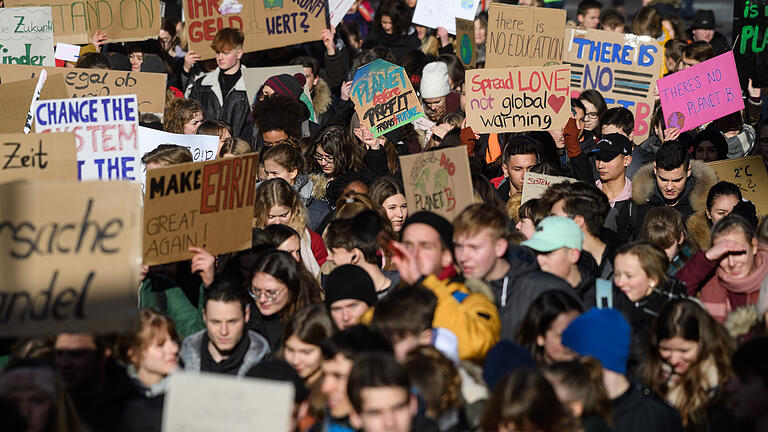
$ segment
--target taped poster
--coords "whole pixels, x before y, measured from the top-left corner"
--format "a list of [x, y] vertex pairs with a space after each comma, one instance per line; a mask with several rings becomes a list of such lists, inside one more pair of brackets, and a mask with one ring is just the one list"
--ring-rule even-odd
[[726, 53], [657, 80], [662, 109], [667, 127], [677, 127], [683, 132], [693, 129], [710, 121], [720, 118], [737, 111], [744, 109], [744, 104], [734, 58], [733, 50]]
[[530, 172], [524, 173], [521, 203], [524, 203], [531, 199], [540, 198], [551, 185], [562, 183], [566, 181], [574, 181], [573, 179], [566, 177], [546, 175]]
[[0, 184], [0, 225], [3, 229], [0, 244], [0, 337], [53, 335], [62, 332], [122, 332], [131, 327], [136, 317], [136, 288], [139, 282], [140, 226], [139, 185], [126, 182], [81, 182], [72, 181], [41, 182], [20, 181]]
[[138, 142], [138, 113], [135, 95], [79, 99], [64, 99], [39, 101], [35, 108], [35, 132], [41, 133], [74, 132], [77, 138], [78, 178], [82, 180], [137, 180], [139, 173], [140, 156]]
[[249, 154], [236, 157], [203, 162], [194, 162], [147, 170], [147, 185], [144, 196], [143, 245], [143, 265], [156, 265], [189, 259], [194, 255], [187, 250], [192, 246], [200, 247], [215, 255], [242, 250], [251, 247], [253, 211], [258, 167], [257, 154]]
[[476, 42], [474, 32], [474, 21], [456, 18], [456, 47], [455, 52], [458, 53], [458, 57], [466, 69], [475, 69], [477, 57]]
[[650, 121], [654, 104], [654, 88], [660, 73], [662, 58], [662, 51], [658, 42], [650, 37], [596, 30], [578, 29], [569, 26], [566, 32], [566, 40], [564, 61], [571, 65], [571, 97], [576, 98], [585, 90], [597, 90], [602, 94], [608, 107], [620, 106], [631, 110], [635, 118], [634, 141], [638, 143], [644, 141], [650, 133]]
[[498, 68], [518, 66], [532, 66], [558, 64], [562, 62], [563, 54], [563, 43], [565, 31], [566, 11], [563, 9], [545, 8], [526, 6], [514, 6], [497, 3], [492, 3], [489, 10], [486, 49], [486, 68]]
[[727, 181], [736, 184], [741, 191], [744, 198], [753, 202], [756, 206], [758, 215], [768, 215], [768, 194], [765, 193], [768, 187], [768, 177], [762, 156], [752, 156], [707, 163], [716, 171], [719, 181]]
[[451, 221], [466, 207], [474, 202], [474, 196], [466, 147], [457, 147], [441, 149], [400, 157], [400, 161], [409, 211], [413, 213], [424, 210], [435, 213]]
[[31, 7], [27, 8], [0, 8], [0, 55], [2, 59], [2, 64], [17, 64], [43, 66], [54, 66], [54, 34], [51, 7]]
[[746, 86], [748, 78], [752, 78], [754, 88], [761, 88], [768, 87], [768, 75], [764, 72], [768, 70], [768, 53], [766, 49], [768, 45], [768, 38], [766, 38], [766, 29], [768, 29], [768, 0], [733, 0], [733, 38], [736, 42], [734, 49], [735, 60], [739, 74], [739, 81]]
[[570, 69], [568, 65], [554, 65], [550, 66], [522, 67], [499, 69], [479, 69], [466, 71], [467, 124], [477, 133], [528, 131], [560, 129], [565, 125], [571, 115], [571, 103], [569, 95]]
[[326, 25], [326, 9], [324, 0], [238, 0], [183, 0], [187, 37], [190, 50], [194, 51], [204, 59], [213, 59], [215, 54], [210, 45], [219, 29], [229, 27], [242, 30], [245, 36], [243, 52], [252, 52], [320, 40]]
[[403, 67], [398, 66], [381, 59], [377, 59], [357, 69], [355, 73], [350, 96], [355, 105], [355, 109], [360, 119], [360, 124], [368, 128], [377, 137], [406, 124], [414, 121], [424, 116], [424, 110]]
[[44, 134], [20, 134], [0, 134], [0, 183], [16, 180], [29, 179], [44, 181], [77, 181], [76, 141], [74, 133]]
[[455, 19], [460, 18], [466, 20], [473, 20], [479, 4], [480, 0], [418, 0], [413, 14], [412, 23], [426, 27], [435, 29], [439, 27], [445, 28], [449, 34], [456, 34], [456, 28]]

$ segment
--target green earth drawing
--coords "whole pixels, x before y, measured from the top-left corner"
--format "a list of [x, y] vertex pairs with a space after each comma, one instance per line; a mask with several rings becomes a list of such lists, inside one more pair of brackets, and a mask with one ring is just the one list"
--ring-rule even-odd
[[471, 43], [467, 34], [463, 34], [461, 38], [460, 45], [460, 51], [461, 61], [465, 64], [470, 64], [472, 59], [472, 47]]

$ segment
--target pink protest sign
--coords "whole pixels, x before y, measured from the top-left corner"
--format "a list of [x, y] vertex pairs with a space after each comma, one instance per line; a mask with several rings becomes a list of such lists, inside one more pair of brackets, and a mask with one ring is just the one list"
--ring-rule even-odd
[[728, 52], [689, 68], [674, 73], [657, 81], [657, 85], [661, 101], [662, 110], [667, 127], [679, 127], [682, 132], [689, 130], [708, 122], [740, 110], [744, 108], [738, 76], [732, 50]]

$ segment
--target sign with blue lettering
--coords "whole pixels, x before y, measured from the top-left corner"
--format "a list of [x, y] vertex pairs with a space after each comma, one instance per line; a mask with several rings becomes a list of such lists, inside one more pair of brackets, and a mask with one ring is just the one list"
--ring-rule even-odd
[[594, 89], [602, 94], [608, 107], [621, 106], [630, 110], [634, 115], [635, 119], [634, 142], [642, 142], [650, 134], [650, 119], [654, 104], [654, 86], [660, 74], [662, 61], [662, 51], [658, 41], [648, 36], [640, 36], [597, 30], [578, 29], [570, 27], [566, 31], [564, 62], [571, 65], [571, 97], [576, 98], [584, 91]]
[[355, 73], [350, 96], [355, 105], [355, 109], [360, 119], [361, 126], [365, 126], [377, 137], [406, 124], [414, 121], [424, 116], [424, 110], [413, 88], [404, 68], [380, 59], [378, 59], [357, 69]]
[[82, 180], [137, 180], [139, 173], [140, 154], [138, 142], [138, 109], [135, 95], [116, 96], [75, 99], [39, 100], [34, 109], [36, 133], [74, 132], [77, 140], [78, 178]]
[[25, 8], [6, 8], [0, 9], [0, 59], [2, 64], [17, 64], [43, 66], [54, 66], [54, 37], [51, 7], [27, 7]]

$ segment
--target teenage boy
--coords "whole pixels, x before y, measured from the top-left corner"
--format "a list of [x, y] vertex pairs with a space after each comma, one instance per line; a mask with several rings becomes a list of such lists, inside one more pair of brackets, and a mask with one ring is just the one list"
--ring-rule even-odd
[[432, 344], [435, 333], [432, 325], [437, 304], [437, 297], [429, 290], [420, 286], [411, 286], [398, 289], [378, 303], [371, 322], [371, 326], [380, 331], [383, 336], [389, 340], [392, 345], [396, 357], [399, 361], [404, 362], [407, 354], [418, 345], [428, 345]]
[[218, 66], [215, 70], [196, 80], [187, 91], [187, 97], [197, 100], [203, 109], [206, 120], [222, 120], [231, 126], [233, 136], [242, 138], [250, 143], [253, 139], [253, 132], [248, 121], [251, 110], [246, 91], [245, 82], [242, 76], [242, 67], [240, 62], [243, 52], [244, 35], [241, 30], [232, 28], [222, 28], [215, 36], [211, 46], [215, 52], [215, 58]]
[[591, 153], [595, 158], [594, 162], [599, 178], [595, 183], [598, 189], [603, 192], [608, 199], [609, 205], [619, 211], [628, 203], [632, 195], [632, 182], [626, 175], [627, 169], [632, 162], [632, 143], [625, 135], [618, 133], [610, 133], [602, 137], [598, 142], [596, 147]]
[[598, 29], [601, 10], [603, 6], [600, 2], [592, 0], [582, 0], [579, 4], [577, 10], [577, 16], [578, 26], [587, 29]]
[[[634, 116], [630, 110], [622, 107], [614, 107], [609, 109], [601, 116], [602, 134], [604, 136], [611, 134], [620, 134], [627, 138], [631, 144], [634, 138]], [[643, 164], [653, 162], [655, 153], [644, 146], [631, 146], [631, 153], [632, 159], [627, 169], [626, 177], [631, 179]]]
[[524, 174], [530, 171], [539, 161], [536, 141], [526, 136], [516, 136], [511, 138], [504, 148], [502, 168], [504, 179], [498, 186], [497, 191], [502, 201], [507, 202], [511, 196], [517, 192], [522, 190]]
[[325, 280], [325, 303], [337, 328], [343, 330], [357, 324], [362, 321], [366, 323], [370, 321], [372, 310], [377, 301], [373, 283], [368, 273], [360, 267], [352, 264], [345, 264], [335, 268]]

